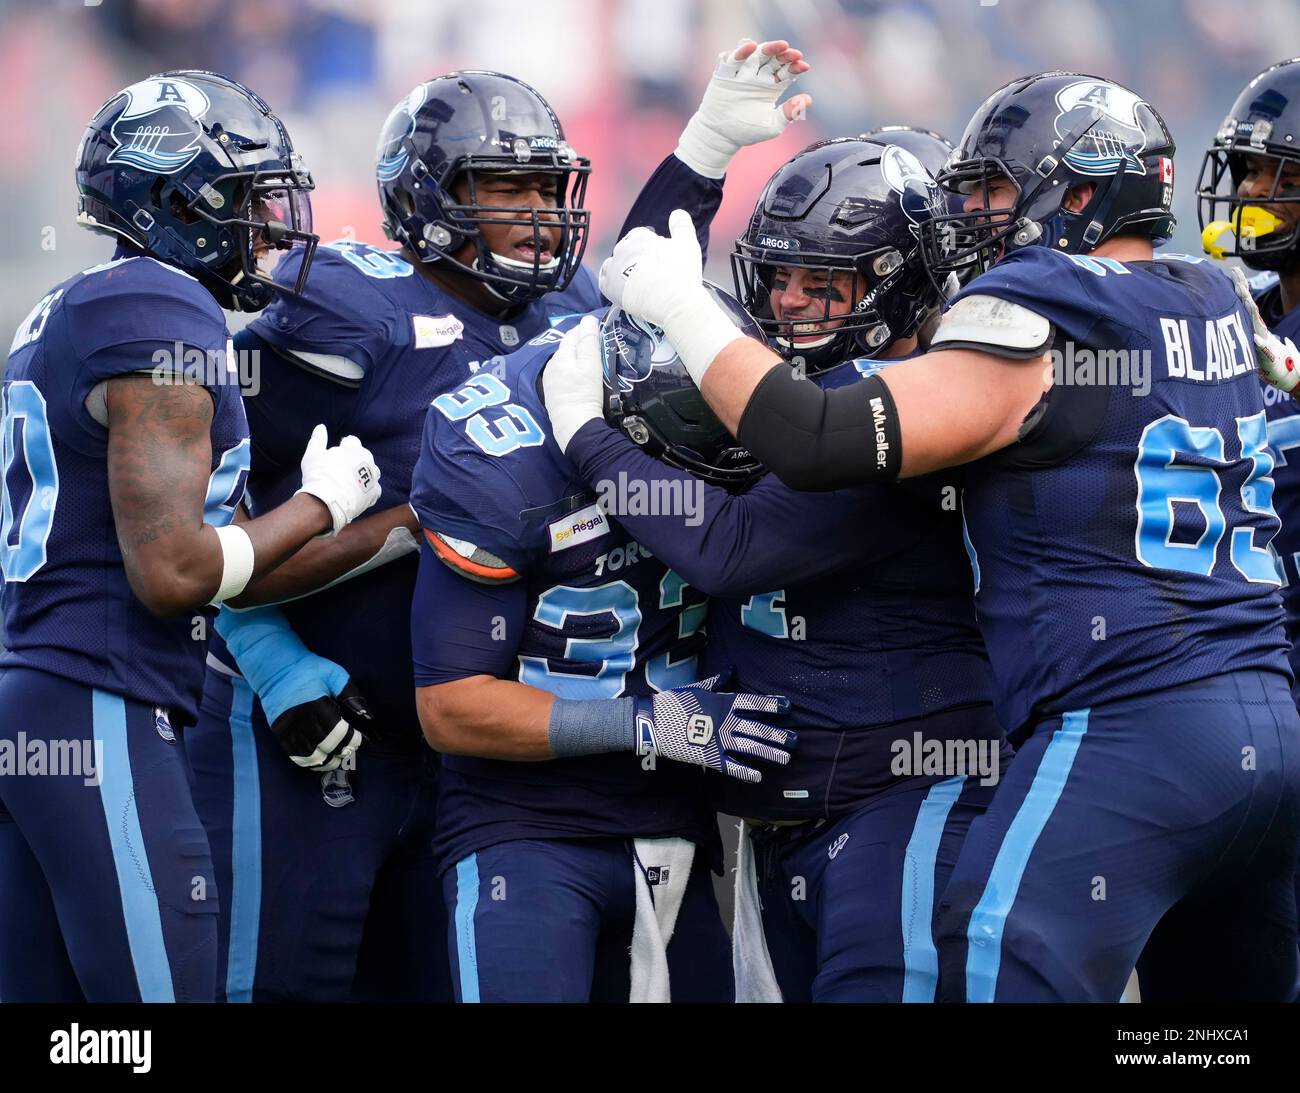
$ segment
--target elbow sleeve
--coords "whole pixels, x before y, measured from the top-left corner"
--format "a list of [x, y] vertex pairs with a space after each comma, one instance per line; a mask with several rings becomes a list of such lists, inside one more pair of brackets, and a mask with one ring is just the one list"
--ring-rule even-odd
[[896, 408], [887, 386], [875, 375], [845, 387], [826, 391], [786, 367], [777, 366], [769, 370], [752, 395], [741, 418], [737, 439], [789, 487], [802, 490], [831, 490], [871, 482], [892, 481], [898, 477], [902, 452]]

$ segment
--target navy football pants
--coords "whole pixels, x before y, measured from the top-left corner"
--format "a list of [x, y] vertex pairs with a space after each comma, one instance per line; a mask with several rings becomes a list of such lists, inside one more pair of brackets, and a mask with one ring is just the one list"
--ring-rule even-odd
[[938, 957], [932, 933], [937, 901], [951, 872], [968, 828], [992, 800], [996, 786], [981, 786], [976, 778], [959, 776], [882, 796], [850, 814], [819, 825], [771, 826], [751, 831], [765, 939], [785, 1002], [933, 1002], [938, 976]]
[[[216, 985], [218, 895], [208, 843], [192, 803], [182, 755], [168, 724], [152, 707], [38, 671], [14, 668], [0, 670], [0, 744], [25, 751], [26, 773], [0, 774], [0, 999], [16, 1001], [212, 1001]], [[34, 753], [58, 741], [63, 754], [55, 773], [34, 773]]]
[[1250, 671], [1234, 673], [1049, 719], [1039, 724], [1019, 749], [987, 813], [973, 824], [943, 900], [940, 920], [941, 998], [971, 1001], [1117, 1001], [1135, 964], [1143, 1000], [1288, 1001], [1297, 982], [1295, 877], [1300, 806], [1300, 719], [1282, 675]]
[[229, 1001], [450, 1001], [443, 906], [431, 841], [438, 759], [421, 738], [395, 745], [372, 739], [361, 747], [353, 771], [324, 775], [294, 766], [269, 729], [260, 704], [244, 680], [208, 670], [199, 724], [185, 734], [194, 783], [194, 801], [209, 836], [222, 893], [218, 996]]
[[[449, 945], [458, 1002], [627, 1002], [630, 990], [630, 949], [635, 911], [635, 874], [630, 841], [616, 837], [510, 841], [473, 853], [444, 873], [443, 882], [450, 922]], [[673, 1002], [731, 1002], [734, 997], [730, 947], [714, 894], [709, 868], [697, 851], [667, 953]]]

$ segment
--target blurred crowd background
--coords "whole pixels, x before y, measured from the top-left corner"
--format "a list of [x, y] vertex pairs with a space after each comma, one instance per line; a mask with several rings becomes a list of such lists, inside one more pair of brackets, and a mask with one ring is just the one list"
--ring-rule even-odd
[[377, 133], [391, 106], [419, 81], [458, 68], [495, 68], [532, 82], [552, 102], [574, 146], [594, 162], [589, 197], [596, 225], [587, 260], [594, 266], [607, 251], [638, 187], [675, 143], [711, 72], [715, 53], [747, 34], [759, 39], [784, 37], [804, 50], [814, 69], [799, 85], [816, 100], [805, 122], [791, 126], [779, 141], [740, 153], [731, 173], [710, 262], [715, 276], [728, 280], [726, 254], [765, 178], [785, 159], [814, 139], [891, 123], [921, 124], [956, 139], [975, 106], [993, 89], [1014, 76], [1051, 67], [1095, 72], [1129, 84], [1163, 112], [1179, 144], [1176, 250], [1199, 251], [1193, 192], [1202, 152], [1246, 79], [1271, 62], [1300, 53], [1300, 4], [1292, 0], [822, 0], [244, 0], [0, 0], [0, 183], [5, 195], [5, 231], [0, 241], [0, 325], [11, 331], [50, 284], [105, 257], [108, 243], [76, 228], [72, 159], [86, 120], [109, 95], [152, 72], [177, 67], [210, 68], [250, 84], [284, 118], [318, 183], [314, 203], [317, 229], [326, 240], [346, 235], [382, 243], [372, 170]]

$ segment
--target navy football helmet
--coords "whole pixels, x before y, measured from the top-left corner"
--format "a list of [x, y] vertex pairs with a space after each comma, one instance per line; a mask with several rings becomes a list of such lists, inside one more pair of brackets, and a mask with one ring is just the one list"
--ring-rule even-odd
[[[1171, 235], [1176, 221], [1172, 213], [1174, 140], [1160, 115], [1136, 93], [1107, 79], [1080, 73], [1048, 72], [1017, 79], [992, 94], [977, 110], [939, 181], [943, 187], [964, 195], [983, 191], [985, 209], [936, 217], [922, 230], [925, 263], [937, 281], [951, 272], [966, 273], [974, 261], [982, 271], [1004, 254], [1027, 245], [1042, 244], [1069, 253], [1084, 253], [1117, 235], [1139, 235], [1162, 242]], [[989, 184], [999, 177], [1008, 179], [1019, 191], [1013, 208], [987, 211]], [[1064, 210], [1066, 193], [1085, 182], [1095, 187], [1089, 202], [1075, 213]]]
[[196, 277], [226, 309], [256, 311], [266, 306], [280, 288], [258, 264], [264, 253], [296, 246], [306, 249], [293, 291], [302, 292], [319, 238], [311, 232], [310, 190], [314, 187], [281, 122], [255, 93], [230, 79], [210, 72], [179, 70], [148, 77], [113, 96], [93, 116], [77, 152], [76, 181], [80, 197], [78, 224], [116, 238]]
[[[941, 300], [919, 259], [919, 227], [947, 209], [945, 196], [917, 157], [900, 145], [859, 138], [839, 138], [813, 143], [780, 168], [767, 184], [731, 257], [737, 294], [781, 355], [813, 375], [852, 358], [881, 355], [897, 339], [909, 337]], [[852, 309], [846, 316], [831, 316], [831, 293], [826, 294], [821, 319], [779, 322], [772, 308], [773, 285], [780, 268], [802, 268], [834, 275], [836, 271], [849, 271]]]
[[[591, 216], [583, 204], [590, 161], [577, 155], [566, 140], [560, 122], [545, 99], [533, 87], [504, 74], [481, 71], [460, 71], [420, 84], [393, 109], [380, 135], [376, 171], [387, 236], [403, 245], [420, 262], [439, 262], [479, 281], [510, 303], [523, 303], [566, 287], [579, 269]], [[557, 183], [556, 208], [508, 207], [480, 203], [475, 180], [485, 172], [554, 175]], [[493, 253], [482, 238], [483, 224], [532, 225], [534, 258], [528, 262]], [[559, 243], [547, 261], [541, 230], [550, 226], [559, 229]], [[475, 242], [476, 256], [469, 264], [452, 257], [468, 241]], [[462, 204], [453, 193], [453, 184], [463, 177], [469, 182], [469, 200]]]
[[[1300, 165], [1300, 57], [1273, 65], [1252, 79], [1236, 100], [1203, 160], [1197, 191], [1199, 224], [1206, 250], [1216, 257], [1238, 257], [1250, 267], [1261, 270], [1286, 270], [1300, 264], [1300, 215], [1290, 229], [1265, 206], [1300, 204], [1300, 185], [1282, 178], [1285, 164]], [[1239, 199], [1237, 189], [1248, 172], [1247, 157], [1255, 157], [1268, 163], [1273, 176], [1268, 195]], [[1225, 246], [1223, 241], [1231, 235], [1235, 242]]]
[[[763, 473], [763, 466], [731, 436], [701, 396], [679, 356], [659, 327], [636, 318], [616, 306], [609, 309], [601, 323], [601, 346], [606, 420], [648, 453], [703, 480], [732, 489], [742, 489]], [[758, 325], [733, 297], [708, 281], [704, 285], [744, 335], [762, 339]]]

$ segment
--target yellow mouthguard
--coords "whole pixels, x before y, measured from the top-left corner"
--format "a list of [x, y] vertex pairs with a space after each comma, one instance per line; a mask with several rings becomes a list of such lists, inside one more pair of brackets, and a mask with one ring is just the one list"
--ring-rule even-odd
[[1202, 233], [1202, 247], [1214, 259], [1224, 259], [1231, 244], [1230, 236], [1239, 236], [1241, 240], [1253, 240], [1276, 231], [1283, 222], [1265, 209], [1258, 206], [1248, 205], [1238, 209], [1235, 221], [1217, 220], [1209, 223]]

